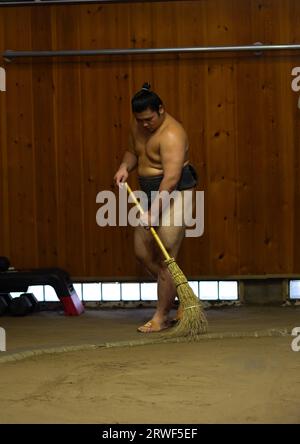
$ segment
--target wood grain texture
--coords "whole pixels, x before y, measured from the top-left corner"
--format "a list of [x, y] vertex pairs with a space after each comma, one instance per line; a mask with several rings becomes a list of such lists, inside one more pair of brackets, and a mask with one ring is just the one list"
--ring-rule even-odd
[[[299, 148], [300, 138], [298, 95], [291, 88], [293, 66], [300, 66], [298, 52], [270, 53], [260, 55], [247, 53], [152, 55], [20, 60], [12, 63], [0, 62], [7, 72], [7, 91], [0, 94], [0, 208], [1, 214], [0, 255], [8, 255], [15, 267], [40, 267], [57, 266], [67, 269], [73, 277], [108, 279], [142, 278], [146, 276], [133, 255], [133, 230], [129, 227], [100, 227], [96, 224], [97, 194], [104, 189], [114, 192], [113, 177], [126, 147], [131, 116], [130, 98], [148, 80], [164, 100], [167, 110], [184, 124], [189, 136], [191, 161], [198, 171], [200, 179], [198, 189], [205, 192], [205, 229], [202, 237], [185, 239], [178, 260], [188, 277], [258, 274], [288, 274], [300, 272], [300, 231], [297, 223], [300, 216]], [[64, 5], [0, 8], [0, 49], [33, 50], [170, 47], [182, 46], [245, 45], [260, 42], [267, 44], [300, 43], [300, 4], [297, 0], [195, 0], [191, 1]], [[137, 188], [136, 174], [132, 174], [130, 181], [133, 188]]]

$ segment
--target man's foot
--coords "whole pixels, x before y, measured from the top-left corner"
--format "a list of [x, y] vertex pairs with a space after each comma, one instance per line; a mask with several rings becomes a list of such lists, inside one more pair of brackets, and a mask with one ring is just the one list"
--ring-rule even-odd
[[159, 332], [170, 327], [170, 323], [169, 322], [165, 322], [161, 324], [156, 321], [152, 319], [137, 329], [139, 332], [146, 333]]

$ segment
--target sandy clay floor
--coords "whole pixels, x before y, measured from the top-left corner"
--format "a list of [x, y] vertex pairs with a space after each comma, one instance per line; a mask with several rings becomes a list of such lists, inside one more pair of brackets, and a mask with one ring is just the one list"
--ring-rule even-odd
[[[77, 318], [69, 318], [57, 313], [43, 313], [20, 319], [6, 317], [0, 318], [0, 325], [6, 329], [8, 340], [8, 351], [0, 353], [0, 423], [94, 423], [103, 424], [116, 423], [145, 424], [260, 423], [300, 423], [300, 353], [291, 350], [292, 335], [270, 336], [258, 333], [271, 329], [290, 329], [300, 325], [300, 308], [242, 308], [210, 310], [208, 314], [211, 332], [239, 332], [243, 334], [241, 338], [206, 339], [190, 343], [167, 343], [87, 349], [83, 344], [103, 344], [107, 341], [139, 340], [142, 335], [135, 332], [136, 325], [149, 317], [150, 310], [90, 311]], [[39, 354], [20, 359], [20, 353], [30, 350], [37, 350], [64, 345], [69, 347], [82, 344], [81, 350], [56, 353]], [[5, 363], [7, 357], [19, 359]]]

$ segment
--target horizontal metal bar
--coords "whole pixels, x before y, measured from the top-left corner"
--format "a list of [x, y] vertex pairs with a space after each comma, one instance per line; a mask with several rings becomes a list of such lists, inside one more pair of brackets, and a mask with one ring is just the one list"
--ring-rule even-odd
[[[85, 3], [85, 4], [94, 3], [108, 4], [113, 3], [142, 3], [149, 2], [149, 0], [4, 0], [0, 0], [0, 7], [3, 6], [7, 7], [8, 6], [32, 6], [37, 5], [35, 6], [48, 5], [57, 5]], [[169, 2], [175, 0], [150, 0], [152, 2]], [[183, 0], [188, 1], [190, 0]]]
[[80, 56], [111, 55], [124, 55], [147, 54], [178, 53], [202, 53], [225, 52], [238, 52], [247, 51], [259, 53], [264, 51], [300, 50], [300, 44], [282, 44], [274, 45], [252, 44], [254, 45], [236, 46], [221, 46], [199, 47], [189, 47], [167, 48], [135, 48], [113, 49], [85, 50], [75, 50], [41, 51], [21, 51], [7, 50], [2, 53], [3, 57], [8, 60], [27, 57], [57, 57]]

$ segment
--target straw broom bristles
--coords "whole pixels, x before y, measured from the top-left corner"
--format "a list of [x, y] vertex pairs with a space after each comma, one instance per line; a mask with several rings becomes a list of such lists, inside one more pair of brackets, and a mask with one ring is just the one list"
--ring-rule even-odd
[[198, 297], [194, 293], [192, 289], [189, 285], [186, 277], [173, 258], [164, 261], [165, 262], [175, 284], [180, 305], [182, 309], [182, 315], [176, 325], [165, 333], [165, 335], [172, 336], [190, 336], [192, 338], [200, 334], [203, 334], [207, 332], [208, 323], [201, 303]]

